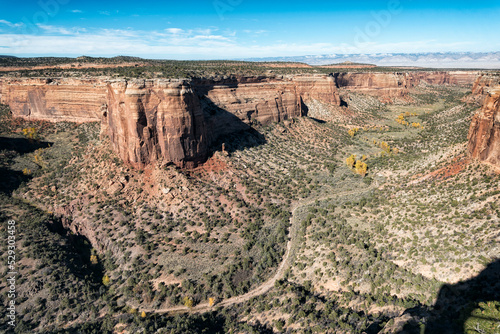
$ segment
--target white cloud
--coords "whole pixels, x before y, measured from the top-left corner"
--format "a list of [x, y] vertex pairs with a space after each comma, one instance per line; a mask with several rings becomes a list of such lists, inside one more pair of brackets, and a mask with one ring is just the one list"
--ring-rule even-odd
[[423, 41], [413, 41], [397, 43], [385, 43], [369, 42], [360, 44], [306, 43], [292, 43], [284, 41], [263, 42], [256, 37], [254, 41], [238, 38], [233, 31], [220, 31], [216, 28], [187, 30], [179, 28], [169, 28], [158, 31], [144, 31], [129, 29], [97, 29], [88, 31], [77, 27], [62, 27], [46, 25], [37, 25], [46, 34], [34, 35], [8, 34], [0, 33], [0, 54], [5, 53], [23, 55], [53, 55], [57, 56], [74, 55], [83, 55], [106, 56], [122, 54], [133, 55], [149, 58], [206, 59], [220, 59], [266, 57], [312, 55], [310, 54], [381, 53], [386, 52], [403, 53], [428, 51], [433, 52], [447, 50], [471, 49], [475, 44], [470, 42], [452, 43], [441, 43], [435, 40]]
[[179, 36], [175, 38], [158, 36], [136, 32], [107, 30], [94, 33], [58, 36], [8, 35], [0, 35], [0, 45], [7, 46], [0, 49], [0, 53], [19, 54], [88, 55], [107, 55], [126, 54], [155, 58], [176, 58], [183, 59], [196, 58], [201, 59], [226, 58], [240, 58], [285, 55], [309, 54], [314, 53], [329, 53], [333, 47], [329, 44], [314, 44], [304, 45], [294, 44], [260, 45], [244, 46], [226, 36], [214, 35], [203, 35]]
[[75, 10], [70, 10], [70, 12], [75, 13], [83, 13], [83, 11], [82, 10], [74, 9]]
[[249, 34], [253, 34], [258, 35], [264, 34], [269, 32], [266, 30], [254, 30], [246, 29], [242, 31], [245, 33]]
[[[199, 29], [195, 30], [196, 32], [197, 33], [203, 35], [211, 35], [214, 30], [215, 29], [211, 29], [210, 28], [206, 29]], [[217, 30], [216, 28], [215, 30]]]
[[180, 34], [184, 32], [184, 30], [179, 28], [168, 28], [164, 30], [168, 32], [168, 33], [173, 34], [175, 35]]
[[13, 23], [6, 20], [0, 19], [0, 23], [8, 26], [12, 28], [18, 28], [23, 26], [25, 24], [21, 23]]
[[99, 11], [99, 14], [108, 16], [112, 14], [108, 11]]
[[103, 55], [124, 54], [137, 55], [145, 57], [174, 57], [182, 55], [185, 57], [190, 54], [200, 57], [208, 57], [214, 53], [222, 56], [228, 49], [238, 45], [231, 37], [220, 34], [213, 34], [214, 29], [203, 29], [185, 30], [178, 28], [172, 28], [161, 31], [143, 31], [116, 29], [100, 29], [92, 31], [85, 31], [77, 27], [70, 28], [38, 24], [44, 35], [0, 34], [0, 53], [19, 54], [41, 54], [66, 55]]
[[81, 32], [85, 32], [87, 30], [84, 28], [74, 27], [70, 28], [48, 25], [40, 24], [36, 25], [46, 33], [52, 34], [71, 35], [77, 34]]
[[217, 40], [226, 41], [230, 41], [230, 39], [226, 37], [217, 35], [197, 35], [193, 37], [193, 39], [210, 40]]

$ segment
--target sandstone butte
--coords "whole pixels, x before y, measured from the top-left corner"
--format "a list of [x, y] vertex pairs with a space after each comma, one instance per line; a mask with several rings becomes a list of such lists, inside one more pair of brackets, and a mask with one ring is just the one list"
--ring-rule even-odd
[[338, 73], [327, 75], [264, 76], [254, 77], [236, 76], [206, 79], [136, 79], [132, 80], [99, 78], [18, 78], [6, 77], [0, 78], [0, 102], [9, 105], [14, 116], [36, 120], [84, 122], [101, 122], [101, 133], [108, 135], [115, 150], [125, 162], [135, 167], [141, 168], [156, 161], [172, 162], [180, 166], [189, 167], [205, 161], [209, 154], [210, 147], [219, 137], [232, 133], [249, 129], [254, 122], [265, 124], [303, 116], [307, 113], [306, 105], [313, 100], [340, 106], [339, 89], [373, 95], [386, 99], [405, 97], [411, 88], [424, 81], [430, 84], [445, 84], [470, 85], [480, 73], [471, 71], [397, 72]]
[[469, 152], [472, 157], [480, 161], [491, 164], [497, 167], [500, 167], [500, 85], [494, 88], [491, 88], [487, 94], [482, 107], [475, 115], [472, 120], [468, 136], [469, 143], [468, 146]]

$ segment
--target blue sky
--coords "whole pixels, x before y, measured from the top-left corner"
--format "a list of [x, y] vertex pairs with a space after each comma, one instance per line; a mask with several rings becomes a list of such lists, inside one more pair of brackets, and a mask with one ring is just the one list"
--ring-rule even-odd
[[0, 0], [0, 54], [23, 56], [104, 56], [127, 55], [149, 58], [176, 59], [221, 59], [351, 53], [399, 53], [465, 51], [481, 52], [500, 51], [500, 1], [426, 1], [404, 0], [368, 1], [316, 1], [211, 0], [201, 1], [134, 1], [54, 0], [14, 1]]

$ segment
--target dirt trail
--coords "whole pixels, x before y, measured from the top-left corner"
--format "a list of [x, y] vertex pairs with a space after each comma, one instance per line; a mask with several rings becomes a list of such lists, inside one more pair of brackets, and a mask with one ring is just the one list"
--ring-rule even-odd
[[255, 297], [265, 294], [274, 286], [275, 282], [282, 278], [286, 270], [290, 267], [293, 256], [291, 256], [292, 251], [296, 245], [300, 222], [296, 218], [296, 211], [301, 208], [306, 207], [317, 201], [322, 201], [333, 198], [365, 193], [375, 189], [374, 185], [367, 188], [342, 192], [338, 193], [309, 199], [303, 202], [297, 202], [292, 207], [292, 214], [290, 219], [289, 238], [286, 251], [280, 264], [274, 275], [261, 285], [243, 295], [233, 297], [223, 300], [212, 307], [207, 302], [199, 304], [191, 308], [183, 306], [179, 306], [156, 309], [140, 309], [148, 313], [168, 313], [173, 315], [187, 313], [200, 313], [207, 312], [216, 307], [225, 307], [245, 302]]

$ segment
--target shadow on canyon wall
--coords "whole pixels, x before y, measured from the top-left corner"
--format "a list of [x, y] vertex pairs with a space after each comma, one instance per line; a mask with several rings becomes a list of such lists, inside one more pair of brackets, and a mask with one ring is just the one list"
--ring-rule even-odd
[[423, 326], [419, 326], [416, 322], [407, 324], [401, 333], [418, 333], [435, 334], [462, 333], [466, 332], [465, 324], [467, 320], [472, 319], [485, 320], [497, 322], [500, 327], [500, 319], [489, 317], [488, 316], [482, 317], [472, 314], [472, 311], [477, 308], [479, 302], [500, 301], [500, 260], [496, 260], [488, 265], [480, 274], [473, 278], [453, 284], [446, 284], [441, 287], [436, 302], [433, 307], [429, 308], [425, 307], [417, 307], [404, 312], [416, 318], [426, 318], [425, 331], [423, 331]]
[[252, 113], [247, 113], [247, 122], [244, 121], [232, 113], [218, 106], [210, 99], [205, 94], [200, 97], [200, 103], [204, 113], [208, 128], [212, 130], [209, 151], [210, 156], [215, 152], [223, 150], [229, 154], [265, 144], [267, 141], [264, 135], [255, 129], [252, 125], [256, 124], [256, 121], [252, 119]]

